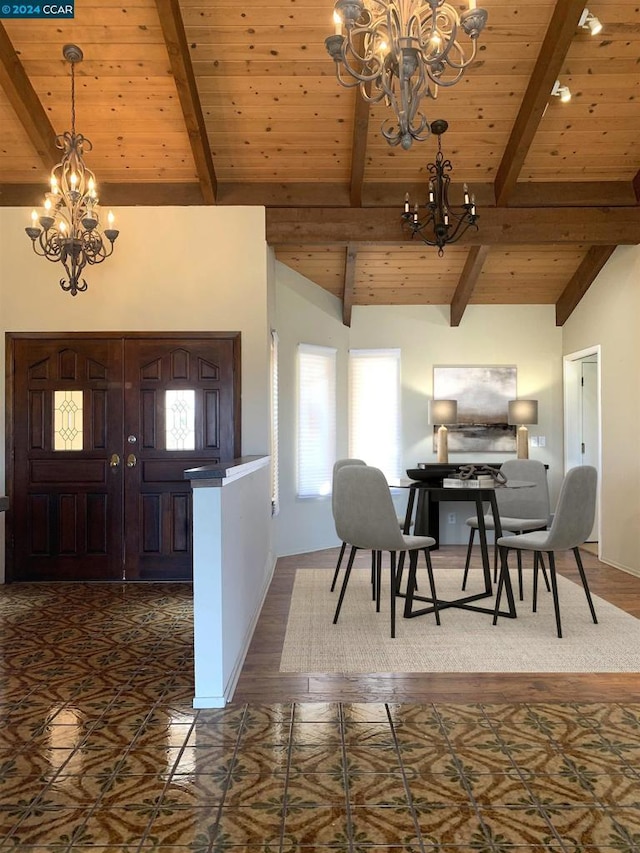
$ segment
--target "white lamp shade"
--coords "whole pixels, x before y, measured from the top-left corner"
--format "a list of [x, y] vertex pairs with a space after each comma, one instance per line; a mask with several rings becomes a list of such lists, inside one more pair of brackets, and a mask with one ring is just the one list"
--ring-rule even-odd
[[538, 424], [538, 400], [531, 400], [521, 399], [508, 402], [508, 423], [512, 425]]
[[431, 424], [457, 424], [457, 400], [432, 400], [429, 404], [429, 420]]

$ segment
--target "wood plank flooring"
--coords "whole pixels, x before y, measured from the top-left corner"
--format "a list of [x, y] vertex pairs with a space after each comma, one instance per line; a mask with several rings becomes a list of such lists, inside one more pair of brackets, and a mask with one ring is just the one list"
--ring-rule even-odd
[[[609, 702], [640, 701], [640, 673], [580, 674], [462, 673], [370, 673], [361, 675], [326, 673], [279, 673], [279, 666], [295, 572], [305, 568], [327, 568], [328, 584], [337, 560], [338, 548], [280, 558], [234, 695], [234, 702], [340, 701], [354, 702], [454, 702], [605, 701]], [[606, 565], [584, 550], [582, 558], [592, 592], [640, 619], [640, 578]], [[441, 562], [454, 560], [463, 566], [465, 546], [445, 546], [432, 553], [435, 568]], [[564, 577], [580, 582], [571, 552], [557, 555], [557, 569]], [[358, 558], [363, 566], [369, 564], [369, 555], [360, 551]]]

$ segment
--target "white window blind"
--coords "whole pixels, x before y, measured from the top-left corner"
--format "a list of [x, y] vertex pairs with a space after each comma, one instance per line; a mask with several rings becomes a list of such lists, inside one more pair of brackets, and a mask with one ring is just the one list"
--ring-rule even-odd
[[401, 351], [397, 349], [356, 349], [349, 352], [349, 456], [363, 459], [367, 464], [380, 468], [389, 480], [401, 477], [401, 412], [400, 389], [400, 365]]
[[272, 507], [272, 515], [279, 515], [279, 457], [278, 453], [279, 431], [278, 399], [279, 339], [276, 330], [271, 330], [271, 348], [270, 352], [271, 358], [271, 411], [272, 421], [271, 444], [271, 479], [272, 493], [271, 497]]
[[299, 497], [315, 497], [330, 494], [331, 490], [333, 465], [335, 461], [336, 433], [336, 349], [305, 344], [298, 344], [298, 426], [297, 493]]

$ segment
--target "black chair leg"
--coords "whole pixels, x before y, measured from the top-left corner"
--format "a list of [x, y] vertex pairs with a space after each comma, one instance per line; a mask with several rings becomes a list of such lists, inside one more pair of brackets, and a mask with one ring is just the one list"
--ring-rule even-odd
[[579, 548], [575, 547], [573, 550], [577, 565], [580, 574], [584, 589], [586, 595], [592, 618], [594, 623], [597, 624], [597, 619], [589, 588], [585, 572], [579, 552]]
[[539, 552], [539, 557], [540, 567], [542, 571], [543, 579], [544, 579], [547, 591], [548, 593], [550, 590], [550, 584], [547, 572], [545, 566], [542, 554], [543, 553]]
[[376, 603], [376, 612], [380, 612], [381, 581], [382, 567], [382, 551], [374, 551], [375, 567], [375, 587], [376, 593], [375, 597]]
[[393, 551], [390, 554], [390, 616], [391, 638], [395, 638], [396, 620], [396, 601], [397, 589], [396, 566], [397, 552]]
[[462, 585], [462, 590], [465, 590], [469, 571], [473, 544], [475, 535], [475, 528], [471, 526], [470, 532], [467, 551], [465, 564]]
[[558, 638], [562, 638], [562, 633], [560, 611], [555, 563], [555, 560], [553, 552], [547, 552], [549, 561], [549, 569], [554, 605]]
[[373, 601], [376, 601], [377, 591], [376, 593], [377, 581], [377, 573], [376, 552], [372, 550], [371, 553], [371, 576], [372, 598]]
[[522, 555], [520, 549], [517, 552], [517, 566], [518, 580], [519, 600], [523, 601], [524, 597], [523, 590], [523, 584], [522, 561]]
[[[433, 603], [435, 619], [438, 626], [441, 624], [440, 619], [438, 603], [432, 565], [429, 551], [425, 547], [424, 551], [430, 587], [431, 596]], [[417, 552], [416, 554], [416, 564], [417, 562]]]
[[534, 554], [533, 581], [533, 592], [532, 611], [533, 613], [537, 612], [537, 603], [538, 583], [539, 561], [540, 557], [539, 552], [535, 551]]
[[335, 588], [337, 581], [341, 565], [344, 555], [346, 548], [346, 542], [342, 542], [342, 544], [337, 564], [335, 569], [331, 586], [331, 592], [333, 592]]
[[333, 621], [333, 624], [336, 624], [338, 619], [344, 597], [348, 583], [356, 553], [358, 549], [354, 546], [352, 546], [349, 557], [347, 566], [336, 609]]

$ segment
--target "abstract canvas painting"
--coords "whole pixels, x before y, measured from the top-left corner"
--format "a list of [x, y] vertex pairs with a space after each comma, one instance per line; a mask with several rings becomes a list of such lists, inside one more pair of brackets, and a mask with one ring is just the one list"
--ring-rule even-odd
[[[448, 441], [449, 452], [516, 452], [516, 427], [508, 425], [508, 401], [516, 398], [516, 388], [517, 370], [515, 366], [434, 366], [433, 398], [458, 400], [458, 424], [449, 426]], [[434, 425], [434, 451], [437, 450], [437, 425]]]

